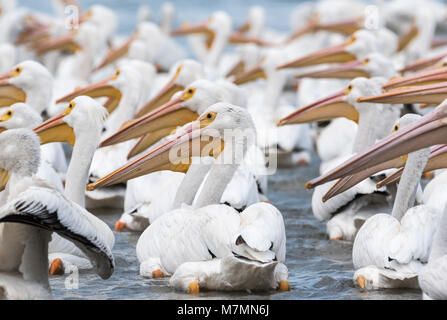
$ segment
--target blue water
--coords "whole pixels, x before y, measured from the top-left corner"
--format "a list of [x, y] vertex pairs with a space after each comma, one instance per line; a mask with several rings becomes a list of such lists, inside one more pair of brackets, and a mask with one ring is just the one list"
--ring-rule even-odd
[[[91, 272], [81, 273], [79, 289], [65, 289], [66, 276], [52, 277], [50, 281], [54, 297], [58, 299], [202, 299], [210, 298], [219, 299], [421, 299], [421, 293], [417, 290], [385, 290], [366, 292], [354, 287], [352, 279], [353, 271], [351, 252], [353, 243], [342, 241], [329, 241], [325, 233], [325, 224], [319, 222], [314, 218], [311, 208], [311, 192], [304, 189], [305, 182], [318, 175], [318, 160], [314, 153], [311, 165], [304, 167], [278, 170], [274, 176], [269, 177], [269, 199], [283, 214], [286, 226], [287, 242], [287, 251], [286, 264], [289, 269], [290, 293], [268, 292], [263, 294], [207, 292], [202, 292], [197, 296], [191, 296], [176, 291], [168, 286], [167, 280], [158, 280], [144, 279], [139, 276], [139, 265], [136, 255], [135, 249], [139, 234], [131, 233], [115, 233], [116, 240], [113, 252], [116, 264], [115, 272], [110, 279], [104, 281]], [[244, 22], [251, 5], [262, 5], [267, 8], [267, 27], [285, 31], [289, 30], [289, 14], [300, 1], [272, 0], [220, 0], [189, 0], [187, 1], [170, 1], [175, 4], [177, 15], [176, 26], [183, 21], [197, 22], [204, 21], [214, 10], [223, 10], [231, 14], [234, 28]], [[134, 30], [136, 21], [136, 12], [141, 3], [150, 3], [154, 20], [158, 21], [162, 0], [131, 0], [127, 1], [81, 0], [80, 5], [85, 9], [95, 3], [105, 4], [115, 10], [119, 18], [119, 34], [129, 34]], [[19, 0], [20, 5], [45, 12], [52, 12], [51, 1]], [[117, 210], [106, 209], [94, 212], [112, 228], [121, 213]]]

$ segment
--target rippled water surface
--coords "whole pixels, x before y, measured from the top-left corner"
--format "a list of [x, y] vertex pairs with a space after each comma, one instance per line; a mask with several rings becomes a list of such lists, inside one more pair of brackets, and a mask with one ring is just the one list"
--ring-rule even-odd
[[[103, 281], [94, 273], [81, 273], [79, 289], [73, 290], [65, 289], [66, 276], [51, 278], [51, 285], [56, 299], [202, 299], [210, 298], [217, 299], [406, 299], [420, 299], [421, 295], [418, 290], [386, 290], [366, 292], [354, 287], [352, 282], [353, 270], [351, 255], [352, 243], [343, 241], [329, 241], [325, 233], [325, 224], [318, 222], [314, 217], [311, 210], [311, 192], [304, 189], [305, 182], [319, 173], [315, 155], [313, 165], [299, 168], [281, 169], [273, 176], [269, 177], [269, 197], [272, 202], [283, 213], [287, 236], [287, 251], [286, 264], [289, 269], [289, 279], [292, 288], [290, 292], [280, 293], [275, 291], [261, 294], [208, 292], [203, 292], [193, 297], [170, 288], [167, 280], [159, 280], [145, 279], [139, 276], [139, 266], [135, 249], [139, 234], [129, 233], [115, 233], [116, 243], [113, 250], [116, 264], [115, 272], [110, 279]], [[107, 208], [96, 212], [100, 218], [106, 221], [111, 229], [121, 213]]]
[[[79, 289], [65, 290], [66, 276], [54, 277], [50, 280], [55, 299], [204, 299], [208, 298], [223, 299], [420, 299], [421, 295], [418, 290], [385, 290], [370, 292], [364, 292], [354, 287], [352, 282], [353, 270], [351, 255], [352, 243], [342, 241], [329, 241], [325, 234], [325, 224], [318, 222], [313, 216], [311, 210], [311, 192], [304, 189], [305, 181], [318, 175], [318, 163], [314, 154], [313, 165], [306, 167], [282, 169], [269, 179], [269, 197], [272, 202], [283, 213], [287, 235], [287, 257], [286, 264], [289, 269], [289, 279], [292, 289], [285, 293], [271, 292], [262, 294], [206, 292], [202, 292], [197, 296], [192, 297], [176, 291], [168, 286], [168, 281], [145, 279], [139, 276], [139, 265], [136, 255], [135, 249], [139, 234], [129, 233], [115, 233], [116, 239], [114, 251], [116, 266], [113, 276], [107, 280], [102, 280], [95, 274], [87, 272], [80, 275]], [[266, 23], [268, 27], [285, 31], [289, 29], [288, 20], [289, 14], [299, 1], [283, 0], [248, 0], [244, 1], [236, 0], [192, 0], [188, 1], [173, 1], [177, 10], [177, 25], [182, 21], [198, 22], [207, 18], [211, 12], [220, 9], [230, 13], [235, 27], [240, 25], [245, 19], [250, 6], [256, 4], [266, 7], [268, 14]], [[116, 10], [119, 18], [119, 33], [128, 34], [134, 30], [136, 11], [140, 3], [149, 3], [153, 11], [155, 21], [159, 20], [158, 13], [163, 0], [146, 1], [138, 0], [120, 1], [80, 0], [82, 7], [87, 8], [94, 3], [103, 3]], [[116, 210], [105, 209], [95, 212], [112, 228], [121, 213]], [[51, 1], [20, 0], [19, 4], [35, 9], [51, 12]]]

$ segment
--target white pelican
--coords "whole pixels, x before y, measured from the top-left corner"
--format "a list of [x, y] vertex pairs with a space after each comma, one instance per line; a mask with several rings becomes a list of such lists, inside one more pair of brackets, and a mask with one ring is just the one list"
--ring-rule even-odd
[[[176, 171], [183, 170], [186, 164], [169, 160], [169, 153], [177, 146], [199, 142], [198, 148], [191, 148], [190, 153], [181, 155], [177, 160], [192, 156], [215, 156], [216, 160], [203, 184], [202, 191], [195, 195], [200, 184], [196, 181], [204, 177], [191, 176], [195, 170], [189, 171], [181, 187], [177, 190], [177, 194], [185, 198], [184, 194], [192, 195], [181, 208], [162, 215], [143, 232], [137, 244], [137, 256], [141, 263], [140, 274], [149, 277], [159, 277], [172, 274], [171, 285], [196, 293], [200, 288], [204, 288], [225, 290], [258, 289], [268, 290], [278, 288], [288, 291], [287, 269], [283, 263], [285, 259], [285, 232], [283, 220], [280, 212], [270, 204], [264, 203], [253, 204], [240, 213], [231, 207], [223, 204], [218, 204], [226, 187], [236, 170], [254, 136], [254, 126], [249, 114], [244, 109], [225, 103], [217, 103], [207, 109], [198, 120], [183, 130], [182, 135], [169, 141], [107, 176], [88, 186], [89, 189], [112, 184], [134, 178], [152, 171], [169, 168]], [[238, 263], [250, 263], [251, 267], [270, 268], [268, 274], [261, 272], [242, 273], [226, 264], [232, 261], [231, 256], [242, 258]], [[225, 141], [224, 130], [241, 129], [249, 130], [244, 134], [233, 134], [230, 139]], [[215, 138], [209, 145], [200, 143], [201, 138], [209, 137], [212, 132]], [[261, 262], [257, 264], [243, 261], [246, 259]], [[222, 163], [223, 157], [231, 157], [229, 161]], [[228, 286], [221, 282], [222, 278], [230, 282]], [[271, 263], [279, 264], [274, 268], [269, 267]], [[182, 266], [183, 263], [189, 263], [188, 267]], [[193, 163], [192, 168], [198, 167]], [[203, 263], [193, 263], [199, 261]]]
[[[445, 239], [445, 232], [444, 227], [447, 221], [446, 201], [443, 190], [446, 183], [445, 179], [447, 171], [444, 170], [442, 174], [433, 179], [426, 187], [424, 191], [423, 203], [437, 211], [437, 215], [443, 212], [433, 238], [427, 264], [420, 269], [418, 276], [418, 283], [423, 292], [423, 299], [446, 299], [445, 280], [446, 282], [445, 269], [447, 265]], [[424, 169], [424, 172], [440, 169], [444, 169], [447, 165], [447, 145], [442, 145], [431, 150], [430, 156]], [[402, 168], [380, 183], [391, 183], [400, 179], [405, 168]]]
[[[354, 156], [324, 175], [309, 182], [308, 186], [313, 187], [330, 180], [348, 176], [389, 160], [423, 148], [438, 144], [445, 144], [447, 141], [445, 137], [447, 110], [447, 101], [444, 101], [434, 110], [395, 133], [379, 141], [362, 152]], [[365, 98], [364, 100], [379, 102], [407, 102], [411, 103], [420, 102], [424, 103], [433, 102], [430, 98], [431, 86], [423, 86], [410, 89], [397, 89], [376, 97]], [[429, 253], [428, 248], [431, 244], [428, 240], [434, 233], [433, 228], [426, 238], [418, 243], [407, 241], [411, 248], [420, 248], [413, 257], [420, 257], [421, 261], [412, 261], [411, 255], [405, 258], [405, 251], [399, 253], [399, 247], [393, 246], [390, 248], [401, 255], [396, 257], [391, 256], [390, 264], [409, 263], [408, 269], [412, 271], [411, 267], [421, 268], [421, 262], [427, 262]], [[402, 191], [401, 201], [408, 204], [412, 197], [413, 186], [407, 187], [403, 181], [401, 186], [408, 191]], [[405, 216], [422, 217], [421, 206], [410, 209]], [[418, 228], [413, 235], [418, 235], [418, 231], [422, 232], [424, 228], [420, 227], [421, 223], [428, 225], [431, 221], [427, 217], [417, 224]], [[397, 205], [395, 214], [402, 217], [403, 205]], [[441, 212], [438, 207], [424, 206], [429, 208], [439, 217]], [[436, 100], [442, 96], [442, 91], [436, 90]], [[399, 226], [405, 224], [402, 218], [401, 224], [390, 224], [386, 227]], [[409, 174], [407, 180], [411, 180], [411, 175], [415, 176], [419, 169]], [[368, 285], [367, 281], [359, 278], [360, 284]]]
[[[64, 195], [71, 201], [77, 204], [80, 208], [85, 208], [85, 186], [88, 180], [91, 161], [95, 152], [100, 139], [101, 132], [107, 112], [103, 107], [91, 98], [85, 96], [81, 96], [76, 98], [72, 101], [64, 112], [46, 121], [35, 129], [41, 138], [42, 144], [53, 142], [69, 142], [73, 147], [70, 164], [67, 172]], [[92, 266], [85, 255], [75, 247], [62, 238], [58, 238], [50, 243], [49, 251], [50, 255], [50, 274], [57, 274], [63, 273], [67, 265], [75, 265], [81, 269], [90, 269]], [[84, 209], [83, 213], [95, 226], [97, 230], [109, 248], [113, 248], [114, 242], [114, 238], [113, 233], [105, 223]]]
[[[192, 82], [183, 92], [176, 93], [170, 101], [144, 116], [136, 119], [122, 126], [120, 130], [101, 144], [105, 146], [135, 138], [143, 134], [146, 140], [140, 140], [128, 156], [133, 157], [170, 132], [174, 131], [176, 127], [197, 119], [199, 114], [203, 113], [206, 108], [217, 102], [228, 102], [245, 105], [245, 99], [242, 89], [225, 81], [214, 82], [203, 79]], [[153, 173], [128, 182], [126, 193], [125, 212], [115, 228], [118, 231], [126, 227], [135, 230], [142, 230], [149, 224], [143, 218], [149, 219], [150, 224], [163, 213], [171, 210], [174, 202], [172, 190], [177, 190], [184, 176], [178, 173], [167, 172], [165, 173]], [[230, 183], [222, 196], [221, 203], [226, 203], [238, 210], [242, 210], [251, 204], [259, 201], [262, 192], [266, 192], [266, 178], [264, 168], [265, 159], [261, 151], [253, 145], [248, 151], [243, 165], [239, 167]], [[151, 193], [146, 189], [157, 186]], [[200, 174], [204, 175], [209, 170], [205, 169]], [[164, 135], [157, 135], [158, 131]]]
[[[358, 232], [354, 242], [353, 251], [353, 263], [356, 270], [354, 277], [354, 282], [362, 288], [370, 289], [400, 287], [417, 287], [417, 276], [423, 264], [427, 263], [432, 241], [439, 219], [439, 213], [430, 206], [422, 205], [413, 207], [415, 199], [416, 190], [418, 186], [421, 175], [429, 156], [429, 149], [426, 148], [409, 154], [398, 190], [391, 214], [377, 214], [366, 220]], [[403, 128], [419, 117], [413, 114], [407, 114], [401, 118], [397, 125]]]
[[25, 102], [34, 108], [40, 113], [46, 110], [52, 102], [53, 94], [53, 77], [47, 69], [38, 62], [28, 60], [20, 63], [15, 66], [9, 71], [0, 76], [0, 89], [2, 92], [0, 99], [0, 106], [7, 106], [17, 102]]
[[136, 19], [137, 17], [137, 24], [139, 24], [146, 21], [149, 22], [153, 20], [152, 14], [152, 10], [150, 6], [146, 4], [145, 4], [138, 6], [137, 14]]
[[[106, 108], [111, 112], [104, 125], [102, 136], [104, 138], [110, 136], [111, 133], [116, 132], [123, 122], [127, 121], [132, 119], [140, 102], [140, 97], [142, 93], [142, 87], [145, 85], [140, 72], [130, 64], [124, 65], [113, 74], [114, 75], [99, 82], [79, 89], [57, 100], [57, 102], [69, 101], [75, 97], [81, 95], [87, 95], [93, 97], [109, 97], [105, 104]], [[101, 148], [95, 152], [90, 169], [90, 180], [93, 181], [125, 163], [127, 154], [130, 147], [129, 143]], [[86, 193], [87, 201], [87, 208], [104, 207], [115, 207], [122, 208], [125, 192], [125, 188], [122, 186]]]
[[98, 234], [95, 223], [91, 221], [83, 208], [70, 201], [57, 191], [43, 181], [35, 177], [39, 163], [40, 146], [39, 139], [30, 129], [13, 129], [3, 132], [0, 136], [0, 147], [3, 151], [0, 156], [0, 167], [8, 171], [10, 178], [5, 192], [7, 196], [3, 198], [3, 204], [0, 210], [0, 236], [2, 240], [0, 244], [0, 293], [2, 299], [46, 299], [51, 298], [51, 291], [48, 280], [48, 244], [53, 234], [59, 234], [85, 254], [94, 266], [97, 274], [106, 279], [110, 277], [114, 269], [114, 262], [110, 247], [104, 239], [102, 234]]
[[[368, 79], [359, 77], [353, 80], [346, 89], [300, 109], [280, 121], [279, 125], [316, 121], [323, 121], [342, 116], [358, 123], [358, 129], [351, 152], [355, 153], [374, 143], [378, 139], [384, 136], [386, 132], [390, 132], [402, 109], [402, 105], [380, 104], [367, 104], [358, 102], [358, 98], [364, 96], [371, 96], [381, 93], [381, 85], [387, 81], [383, 78], [374, 78]], [[330, 238], [336, 240], [353, 240], [358, 229], [354, 221], [358, 219], [365, 219], [379, 210], [388, 210], [389, 205], [387, 195], [383, 189], [377, 190], [374, 182], [368, 179], [356, 187], [323, 202], [322, 197], [335, 183], [327, 183], [316, 188], [312, 196], [312, 209], [316, 218], [321, 221], [331, 219], [336, 219], [327, 225], [327, 232]], [[348, 156], [343, 156], [324, 164], [320, 171], [324, 172], [345, 160]]]

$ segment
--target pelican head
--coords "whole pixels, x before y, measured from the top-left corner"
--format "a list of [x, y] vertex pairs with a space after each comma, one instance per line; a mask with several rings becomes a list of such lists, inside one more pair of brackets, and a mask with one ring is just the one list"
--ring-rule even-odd
[[93, 99], [87, 96], [80, 96], [73, 99], [62, 113], [53, 117], [34, 129], [39, 136], [42, 144], [54, 142], [66, 142], [74, 146], [76, 139], [85, 139], [91, 141], [99, 142], [101, 133], [107, 114], [107, 110]]
[[37, 62], [29, 60], [27, 60], [20, 63], [7, 72], [0, 76], [0, 106], [10, 105], [17, 102], [25, 102], [36, 109], [40, 113], [48, 107], [52, 99], [53, 85], [53, 79], [51, 74], [44, 66]]
[[30, 106], [24, 103], [16, 103], [8, 107], [0, 109], [0, 132], [2, 129], [25, 128], [34, 128], [42, 122], [42, 118], [36, 110]]
[[39, 139], [35, 133], [31, 130], [22, 128], [20, 129], [13, 129], [5, 131], [0, 134], [0, 154], [0, 168], [6, 171], [10, 176], [14, 175], [18, 175], [22, 177], [32, 176], [37, 172], [40, 162], [40, 148]]
[[372, 96], [380, 92], [381, 92], [381, 86], [386, 80], [383, 78], [373, 78], [369, 79], [363, 78], [356, 78], [343, 90], [315, 102], [299, 109], [287, 116], [283, 118], [278, 122], [278, 126], [291, 124], [304, 123], [318, 121], [327, 121], [339, 117], [343, 117], [357, 122], [359, 121], [360, 113], [363, 108], [368, 108], [369, 106], [358, 103], [359, 96]]
[[58, 99], [55, 103], [68, 102], [78, 96], [85, 95], [93, 98], [106, 97], [108, 98], [104, 105], [108, 112], [112, 113], [120, 104], [123, 96], [126, 95], [131, 101], [127, 101], [128, 104], [135, 105], [138, 103], [141, 93], [142, 77], [136, 67], [129, 64], [116, 69], [112, 76], [98, 82], [76, 90], [69, 94]]
[[166, 85], [149, 101], [137, 112], [135, 117], [138, 118], [144, 115], [169, 101], [174, 94], [185, 89], [190, 83], [203, 77], [204, 73], [203, 66], [197, 61], [189, 59], [185, 59], [178, 62], [171, 67], [170, 75], [170, 79]]
[[[192, 157], [207, 157], [212, 156], [217, 158], [223, 150], [228, 150], [232, 152], [231, 146], [243, 143], [244, 149], [249, 145], [240, 141], [246, 137], [239, 130], [249, 130], [253, 137], [255, 133], [254, 124], [249, 114], [245, 109], [226, 103], [221, 102], [213, 105], [208, 108], [200, 115], [199, 119], [183, 127], [181, 131], [166, 142], [150, 150], [145, 154], [139, 157], [113, 172], [91, 184], [87, 187], [88, 191], [126, 181], [155, 171], [166, 170], [185, 172], [188, 170], [190, 163], [189, 159]], [[242, 155], [246, 150], [242, 150]], [[230, 130], [231, 134], [226, 130]]]

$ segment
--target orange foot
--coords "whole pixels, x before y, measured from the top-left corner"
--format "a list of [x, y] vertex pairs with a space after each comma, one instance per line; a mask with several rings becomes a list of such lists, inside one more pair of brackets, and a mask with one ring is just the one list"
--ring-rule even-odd
[[188, 287], [188, 293], [191, 294], [196, 294], [200, 292], [199, 286], [198, 282], [194, 281], [196, 282], [191, 282]]
[[163, 278], [163, 276], [164, 276], [162, 271], [159, 269], [158, 269], [152, 272], [152, 278]]
[[361, 275], [357, 277], [356, 282], [359, 287], [363, 289], [365, 288], [366, 280], [366, 278], [362, 275]]
[[59, 258], [55, 258], [51, 263], [49, 273], [51, 275], [63, 275], [64, 273], [64, 268], [62, 260]]
[[126, 228], [126, 223], [119, 221], [117, 221], [115, 225], [115, 231], [119, 232]]
[[288, 281], [284, 280], [280, 281], [278, 290], [281, 291], [290, 291], [290, 283]]
[[308, 165], [308, 161], [304, 158], [303, 158], [299, 160], [298, 163], [300, 165]]
[[342, 240], [342, 236], [337, 236], [339, 237], [334, 237], [329, 240], [339, 241], [337, 240]]

